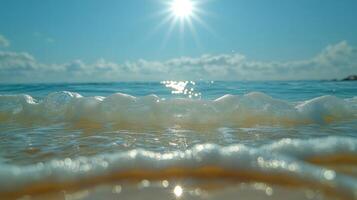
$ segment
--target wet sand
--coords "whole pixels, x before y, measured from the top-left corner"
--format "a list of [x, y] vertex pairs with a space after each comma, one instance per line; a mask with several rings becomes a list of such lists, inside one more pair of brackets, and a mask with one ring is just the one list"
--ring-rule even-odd
[[102, 184], [95, 186], [73, 190], [68, 190], [29, 196], [23, 196], [18, 199], [25, 200], [33, 199], [38, 200], [52, 199], [57, 200], [65, 199], [68, 200], [84, 200], [107, 199], [119, 199], [126, 200], [145, 199], [149, 200], [166, 199], [190, 199], [194, 200], [199, 199], [235, 199], [258, 200], [280, 199], [283, 200], [317, 200], [326, 199], [330, 200], [337, 199], [344, 199], [333, 196], [326, 195], [318, 191], [302, 187], [281, 186], [256, 182], [254, 183], [242, 183], [234, 181], [211, 180], [207, 181], [200, 181], [189, 179], [179, 179], [175, 180], [160, 180], [152, 181], [148, 180], [136, 181], [129, 181], [115, 182], [108, 184]]

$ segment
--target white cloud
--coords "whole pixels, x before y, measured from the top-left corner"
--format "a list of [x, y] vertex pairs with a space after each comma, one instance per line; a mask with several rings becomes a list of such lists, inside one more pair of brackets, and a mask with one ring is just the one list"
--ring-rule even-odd
[[[101, 59], [93, 63], [86, 63], [81, 60], [76, 60], [68, 63], [60, 64], [44, 64], [37, 61], [30, 55], [26, 53], [4, 52], [0, 52], [0, 77], [2, 82], [41, 82], [54, 81], [58, 82], [65, 81], [121, 81], [144, 80], [161, 80], [168, 79], [191, 80], [266, 80], [309, 79], [324, 79], [341, 78], [348, 75], [357, 73], [357, 49], [349, 45], [345, 40], [337, 44], [328, 46], [315, 56], [308, 59], [282, 62], [278, 61], [265, 62], [248, 59], [244, 55], [239, 54], [204, 55], [195, 58], [191, 57], [183, 57], [162, 61], [150, 61], [142, 59], [135, 61], [120, 63], [116, 63]], [[10, 78], [9, 74], [17, 74]]]
[[0, 47], [6, 47], [10, 46], [10, 43], [8, 39], [6, 38], [4, 38], [6, 37], [0, 34]]
[[34, 57], [27, 53], [6, 52], [5, 52], [0, 52], [0, 67], [1, 71], [6, 70], [24, 70], [22, 71], [34, 70], [38, 67], [41, 66], [37, 62]]

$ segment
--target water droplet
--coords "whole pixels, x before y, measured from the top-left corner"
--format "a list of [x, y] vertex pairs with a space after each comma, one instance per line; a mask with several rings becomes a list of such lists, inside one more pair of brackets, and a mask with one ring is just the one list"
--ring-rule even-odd
[[325, 179], [329, 180], [333, 180], [334, 179], [336, 175], [335, 171], [331, 170], [326, 170], [323, 175], [324, 175]]
[[179, 185], [177, 185], [177, 187], [176, 185], [173, 191], [173, 193], [174, 193], [176, 197], [181, 197], [183, 192], [183, 190], [181, 186]]
[[167, 180], [163, 180], [162, 182], [162, 186], [165, 188], [167, 188], [169, 186], [169, 182]]
[[113, 187], [112, 192], [118, 194], [122, 191], [122, 187], [119, 185], [117, 185]]

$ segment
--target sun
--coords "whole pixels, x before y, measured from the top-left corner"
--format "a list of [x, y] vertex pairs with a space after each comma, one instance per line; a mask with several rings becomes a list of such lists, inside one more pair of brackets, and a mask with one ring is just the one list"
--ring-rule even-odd
[[[155, 32], [159, 31], [163, 27], [165, 27], [166, 32], [163, 36], [162, 41], [161, 48], [165, 48], [166, 45], [171, 38], [171, 35], [175, 35], [179, 36], [178, 41], [181, 50], [184, 49], [185, 38], [190, 37], [193, 41], [197, 48], [201, 48], [201, 44], [198, 32], [196, 29], [196, 26], [200, 26], [206, 30], [207, 32], [212, 33], [212, 30], [202, 17], [207, 16], [208, 12], [204, 8], [205, 4], [210, 0], [156, 0], [161, 3], [164, 7], [161, 11], [157, 12], [157, 17], [160, 17], [161, 19], [157, 26], [148, 34], [151, 35]], [[189, 37], [186, 32], [191, 32]]]
[[170, 7], [170, 9], [172, 13], [175, 17], [182, 18], [187, 18], [191, 17], [194, 13], [194, 3], [190, 0], [172, 0]]

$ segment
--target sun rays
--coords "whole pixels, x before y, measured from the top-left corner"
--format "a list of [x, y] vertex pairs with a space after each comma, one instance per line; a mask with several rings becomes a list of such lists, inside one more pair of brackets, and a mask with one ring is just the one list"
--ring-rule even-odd
[[211, 32], [210, 28], [202, 18], [202, 17], [208, 14], [201, 8], [206, 0], [160, 0], [164, 7], [164, 9], [161, 13], [160, 11], [158, 16], [162, 18], [159, 24], [154, 28], [153, 32], [156, 32], [164, 27], [165, 27], [166, 31], [164, 38], [163, 36], [161, 47], [164, 48], [173, 34], [178, 29], [180, 38], [180, 44], [184, 43], [183, 38], [188, 34], [193, 37], [196, 47], [201, 47], [200, 39], [195, 26], [201, 26], [209, 32]]
[[195, 10], [195, 4], [190, 0], [172, 0], [172, 1], [170, 4], [170, 9], [173, 15], [174, 15], [179, 18], [189, 18], [194, 14]]

